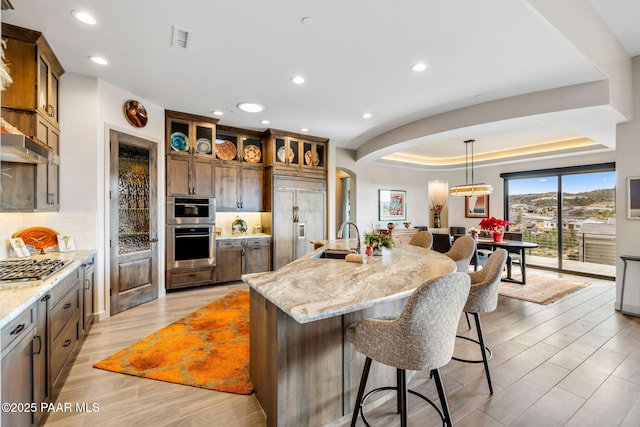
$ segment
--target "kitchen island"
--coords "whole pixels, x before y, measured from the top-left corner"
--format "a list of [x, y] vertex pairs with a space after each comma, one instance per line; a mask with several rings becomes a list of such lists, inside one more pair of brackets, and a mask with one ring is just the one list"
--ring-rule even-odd
[[[397, 316], [413, 291], [429, 279], [457, 271], [455, 263], [443, 254], [415, 246], [401, 245], [382, 256], [369, 257], [365, 264], [348, 262], [343, 259], [321, 258], [326, 249], [342, 248], [343, 241], [328, 241], [326, 245], [276, 271], [246, 275], [242, 279], [251, 287], [251, 377], [256, 389], [256, 395], [266, 415], [269, 426], [326, 425], [350, 413], [353, 406], [364, 360], [345, 339], [345, 328], [360, 319], [370, 317]], [[374, 363], [368, 384], [369, 388], [385, 385], [395, 384], [395, 369]]]

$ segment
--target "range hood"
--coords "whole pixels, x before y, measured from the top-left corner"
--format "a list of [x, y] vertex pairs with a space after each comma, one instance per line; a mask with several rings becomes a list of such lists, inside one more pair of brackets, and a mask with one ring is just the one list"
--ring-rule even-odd
[[50, 149], [24, 135], [5, 133], [0, 134], [0, 160], [5, 161], [21, 163], [47, 163], [50, 156]]

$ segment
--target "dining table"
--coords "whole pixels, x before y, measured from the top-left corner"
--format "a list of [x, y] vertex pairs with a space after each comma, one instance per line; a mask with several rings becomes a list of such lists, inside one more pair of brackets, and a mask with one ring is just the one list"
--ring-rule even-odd
[[496, 248], [501, 248], [505, 249], [509, 252], [513, 252], [513, 250], [517, 250], [520, 255], [520, 259], [522, 276], [521, 280], [512, 277], [511, 273], [511, 269], [508, 269], [508, 275], [500, 280], [507, 282], [516, 283], [523, 285], [526, 285], [526, 258], [525, 260], [526, 250], [538, 247], [537, 243], [515, 240], [504, 240], [497, 242], [491, 239], [481, 238], [477, 238], [476, 242], [478, 249], [488, 249], [493, 250]]

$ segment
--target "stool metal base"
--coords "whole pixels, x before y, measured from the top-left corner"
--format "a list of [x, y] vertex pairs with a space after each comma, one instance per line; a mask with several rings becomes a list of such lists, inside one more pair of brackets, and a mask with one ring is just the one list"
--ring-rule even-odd
[[[398, 387], [386, 386], [388, 387], [381, 387], [374, 389], [370, 391], [364, 396], [360, 405], [359, 411], [364, 423], [367, 427], [371, 427], [367, 419], [364, 411], [364, 407], [368, 398], [372, 395], [379, 392], [384, 391], [388, 391], [393, 390], [398, 391]], [[411, 389], [407, 389], [407, 392], [420, 398], [424, 400], [436, 410], [443, 422], [443, 426], [446, 426], [445, 416], [442, 412], [433, 401], [429, 399], [425, 396]]]
[[473, 360], [465, 359], [453, 356], [452, 359], [458, 361], [466, 363], [483, 363], [490, 393], [493, 396], [493, 390], [488, 363], [493, 354], [490, 348], [485, 345], [484, 340], [480, 319], [478, 313], [469, 313], [474, 317], [476, 325], [478, 340], [463, 336], [455, 336], [458, 338], [473, 342], [479, 345], [481, 350], [482, 358], [481, 360]]

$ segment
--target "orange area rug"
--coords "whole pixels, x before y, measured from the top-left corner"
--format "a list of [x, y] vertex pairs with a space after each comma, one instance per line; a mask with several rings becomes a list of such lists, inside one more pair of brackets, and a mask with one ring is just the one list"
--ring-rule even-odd
[[528, 274], [526, 280], [526, 284], [524, 285], [514, 283], [504, 282], [500, 282], [499, 294], [508, 297], [523, 300], [540, 304], [548, 304], [555, 301], [564, 296], [577, 290], [589, 286], [588, 282], [577, 281], [534, 274]]
[[249, 291], [235, 291], [214, 302], [146, 337], [137, 343], [118, 352], [95, 364], [95, 368], [147, 378], [237, 394], [251, 394], [254, 389], [249, 377]]

